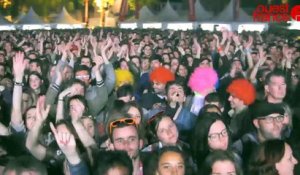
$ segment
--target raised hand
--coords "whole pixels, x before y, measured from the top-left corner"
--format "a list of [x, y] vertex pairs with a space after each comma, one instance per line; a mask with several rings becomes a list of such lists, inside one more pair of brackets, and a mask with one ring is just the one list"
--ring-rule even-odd
[[104, 62], [102, 57], [97, 55], [95, 57], [94, 55], [93, 61], [95, 64], [95, 65], [92, 69], [94, 72], [99, 71], [100, 71], [100, 67]]
[[240, 42], [238, 34], [233, 34], [232, 38], [236, 45], [240, 45]]
[[72, 91], [72, 87], [70, 87], [66, 89], [59, 94], [59, 99], [63, 100], [66, 96], [71, 96], [73, 89]]
[[24, 71], [28, 63], [28, 61], [24, 59], [24, 53], [22, 52], [17, 52], [14, 58], [13, 59], [13, 70], [16, 81], [22, 81], [24, 73]]
[[96, 37], [91, 36], [93, 37], [90, 38], [90, 42], [94, 50], [95, 48], [96, 50], [97, 45], [97, 41]]
[[38, 99], [36, 109], [36, 121], [40, 123], [43, 123], [46, 119], [49, 113], [50, 109], [50, 105], [47, 105], [46, 109], [45, 106], [45, 96], [40, 96]]
[[246, 49], [250, 49], [253, 43], [253, 36], [250, 35], [249, 38], [248, 42], [246, 44]]
[[[72, 155], [77, 155], [76, 148], [76, 144], [75, 140], [74, 135], [69, 132], [65, 132], [59, 131], [54, 127], [53, 123], [50, 123], [50, 127], [52, 132], [53, 133], [57, 143], [62, 152], [66, 155], [67, 158], [74, 156]], [[72, 163], [71, 161], [70, 163]]]

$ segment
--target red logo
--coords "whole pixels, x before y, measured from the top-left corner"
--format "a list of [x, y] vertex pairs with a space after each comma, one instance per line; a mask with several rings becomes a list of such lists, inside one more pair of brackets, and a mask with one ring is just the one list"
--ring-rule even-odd
[[295, 5], [297, 6], [292, 7], [291, 11], [289, 11], [289, 5], [287, 4], [283, 4], [279, 5], [258, 5], [254, 11], [253, 14], [253, 21], [256, 22], [284, 22], [292, 20], [290, 19], [292, 18], [293, 20], [300, 21], [300, 5]]
[[299, 21], [300, 21], [300, 5], [297, 5], [293, 7], [291, 11], [291, 16], [294, 20]]
[[287, 4], [284, 4], [280, 5], [258, 5], [254, 11], [253, 14], [253, 21], [258, 22], [282, 22], [289, 21], [290, 19], [289, 9], [289, 5]]

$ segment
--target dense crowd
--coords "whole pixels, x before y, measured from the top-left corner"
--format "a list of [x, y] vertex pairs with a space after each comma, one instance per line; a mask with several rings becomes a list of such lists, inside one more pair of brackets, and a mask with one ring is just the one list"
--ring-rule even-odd
[[12, 175], [25, 173], [43, 175], [49, 174], [92, 175], [184, 175], [198, 174], [203, 175], [288, 175], [299, 174], [297, 163], [300, 157], [300, 119], [300, 41], [288, 34], [281, 35], [271, 32], [232, 32], [225, 29], [211, 32], [198, 29], [193, 31], [104, 29], [79, 29], [73, 30], [28, 31], [8, 31], [0, 33], [0, 173], [6, 175]]

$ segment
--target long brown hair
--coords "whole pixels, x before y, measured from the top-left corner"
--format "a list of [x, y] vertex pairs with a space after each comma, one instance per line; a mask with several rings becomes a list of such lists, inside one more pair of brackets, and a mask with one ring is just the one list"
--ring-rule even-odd
[[253, 153], [250, 158], [248, 170], [249, 174], [262, 175], [279, 175], [277, 170], [276, 169], [275, 164], [279, 162], [282, 158], [284, 156], [285, 148], [285, 142], [281, 140], [275, 139], [277, 140], [270, 140], [265, 142], [258, 146], [258, 147]]

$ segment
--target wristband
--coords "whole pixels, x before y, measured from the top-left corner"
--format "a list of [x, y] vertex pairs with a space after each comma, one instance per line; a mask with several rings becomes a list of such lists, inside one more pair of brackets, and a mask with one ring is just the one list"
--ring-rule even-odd
[[16, 82], [15, 80], [14, 85], [17, 86], [24, 86], [24, 83], [22, 82]]

